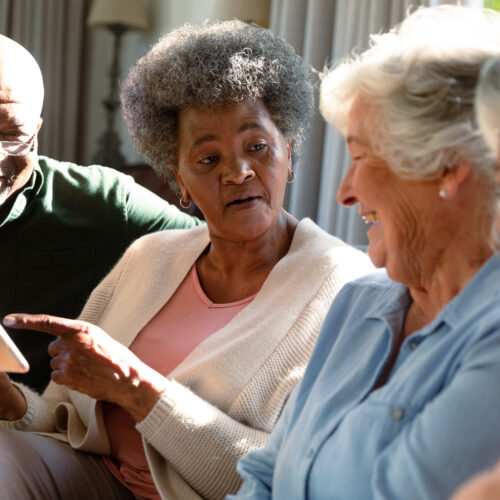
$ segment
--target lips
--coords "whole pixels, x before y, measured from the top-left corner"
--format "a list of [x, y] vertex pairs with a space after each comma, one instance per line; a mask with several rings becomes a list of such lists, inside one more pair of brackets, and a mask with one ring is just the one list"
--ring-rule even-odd
[[251, 202], [261, 197], [259, 196], [254, 194], [246, 193], [244, 194], [236, 195], [230, 198], [229, 199], [225, 206], [227, 207], [232, 206], [236, 206], [241, 205], [248, 202]]

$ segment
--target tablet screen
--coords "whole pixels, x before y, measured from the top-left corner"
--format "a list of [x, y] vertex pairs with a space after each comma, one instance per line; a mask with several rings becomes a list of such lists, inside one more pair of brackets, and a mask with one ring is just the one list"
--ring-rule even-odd
[[29, 369], [28, 363], [17, 347], [4, 329], [0, 324], [0, 371], [7, 372], [26, 373]]

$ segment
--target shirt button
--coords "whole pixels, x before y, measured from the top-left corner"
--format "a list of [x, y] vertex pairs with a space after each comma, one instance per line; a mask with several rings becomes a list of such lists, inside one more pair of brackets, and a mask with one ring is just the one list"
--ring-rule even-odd
[[403, 419], [404, 415], [404, 410], [400, 408], [395, 408], [394, 410], [393, 408], [391, 415], [394, 420], [399, 421]]
[[409, 346], [412, 351], [416, 349], [419, 345], [419, 342], [417, 341], [411, 341], [409, 345]]
[[310, 448], [307, 453], [307, 458], [311, 458], [314, 452], [314, 449], [312, 448]]

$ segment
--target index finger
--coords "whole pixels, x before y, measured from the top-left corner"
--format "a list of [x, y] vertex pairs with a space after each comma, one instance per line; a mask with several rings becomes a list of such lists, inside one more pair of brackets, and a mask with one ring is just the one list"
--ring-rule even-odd
[[68, 336], [83, 332], [87, 333], [89, 328], [89, 324], [81, 321], [58, 317], [45, 314], [29, 314], [18, 313], [5, 316], [3, 320], [3, 325], [16, 329], [23, 329], [34, 330], [62, 337]]

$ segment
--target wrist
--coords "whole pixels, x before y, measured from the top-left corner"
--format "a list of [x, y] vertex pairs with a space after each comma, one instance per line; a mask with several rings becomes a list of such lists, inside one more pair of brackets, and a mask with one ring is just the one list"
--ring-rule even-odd
[[147, 372], [142, 376], [137, 378], [137, 380], [129, 394], [129, 398], [126, 410], [130, 413], [133, 418], [138, 422], [142, 421], [149, 414], [160, 398], [166, 387], [168, 381], [165, 377], [151, 368], [147, 367]]
[[22, 392], [15, 386], [13, 386], [14, 390], [11, 395], [7, 403], [7, 408], [3, 411], [2, 420], [15, 421], [23, 418], [27, 411], [27, 405], [26, 400]]

